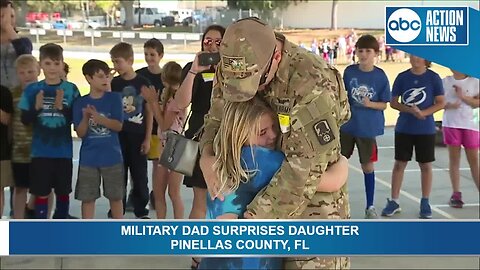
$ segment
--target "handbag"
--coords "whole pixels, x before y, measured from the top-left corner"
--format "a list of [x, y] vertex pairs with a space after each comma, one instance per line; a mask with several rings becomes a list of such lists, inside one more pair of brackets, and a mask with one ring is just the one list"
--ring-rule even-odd
[[[199, 151], [199, 142], [192, 139], [189, 139], [175, 131], [168, 131], [166, 135], [166, 140], [164, 148], [160, 158], [159, 163], [163, 166], [171, 170], [182, 174], [186, 176], [192, 177], [195, 166], [196, 161], [198, 157]], [[186, 120], [182, 129], [182, 134], [188, 121], [190, 117], [192, 112], [190, 110], [189, 116]], [[203, 130], [203, 126], [202, 128], [199, 130]]]

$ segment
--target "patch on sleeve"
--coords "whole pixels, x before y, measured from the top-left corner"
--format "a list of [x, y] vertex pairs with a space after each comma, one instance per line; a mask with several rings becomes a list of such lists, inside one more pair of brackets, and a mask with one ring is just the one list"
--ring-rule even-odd
[[327, 119], [323, 119], [313, 125], [314, 130], [318, 140], [321, 145], [325, 145], [333, 141], [335, 138], [334, 134], [328, 123]]

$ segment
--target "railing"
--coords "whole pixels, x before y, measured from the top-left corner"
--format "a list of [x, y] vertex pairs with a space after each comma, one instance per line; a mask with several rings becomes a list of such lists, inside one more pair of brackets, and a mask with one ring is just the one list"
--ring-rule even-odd
[[38, 28], [24, 28], [20, 30], [28, 31], [29, 35], [35, 36], [35, 41], [38, 45], [41, 42], [40, 37], [52, 32], [56, 33], [56, 36], [63, 37], [63, 42], [66, 46], [68, 41], [67, 37], [71, 37], [79, 35], [83, 35], [83, 37], [90, 37], [91, 42], [90, 43], [91, 47], [95, 47], [95, 39], [104, 37], [118, 39], [122, 42], [126, 39], [147, 39], [156, 38], [162, 41], [183, 41], [185, 49], [187, 46], [187, 41], [200, 41], [202, 37], [202, 33], [172, 32], [157, 32], [135, 31], [123, 31], [101, 30], [88, 29], [84, 30], [71, 30], [67, 29], [49, 30]]

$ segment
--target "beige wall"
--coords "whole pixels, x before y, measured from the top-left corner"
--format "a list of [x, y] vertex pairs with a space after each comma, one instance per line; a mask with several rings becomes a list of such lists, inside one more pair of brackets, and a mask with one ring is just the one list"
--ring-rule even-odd
[[[430, 1], [426, 0], [422, 1], [345, 1], [339, 0], [337, 22], [339, 28], [355, 28], [382, 29], [384, 26], [384, 14], [386, 5], [405, 6], [414, 6], [427, 5], [438, 6], [461, 5], [467, 5], [478, 10], [479, 6], [478, 1]], [[301, 28], [329, 28], [330, 26], [332, 1], [328, 0], [326, 1], [311, 1], [299, 3], [296, 5], [292, 5], [282, 13], [283, 17], [283, 23], [284, 27]]]

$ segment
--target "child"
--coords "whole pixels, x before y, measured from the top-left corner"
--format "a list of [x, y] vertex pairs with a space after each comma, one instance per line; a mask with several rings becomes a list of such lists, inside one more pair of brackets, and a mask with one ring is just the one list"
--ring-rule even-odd
[[374, 164], [377, 160], [377, 148], [376, 137], [384, 134], [384, 129], [385, 121], [383, 113], [390, 99], [390, 87], [388, 79], [384, 71], [374, 65], [379, 51], [379, 45], [375, 37], [368, 35], [364, 35], [360, 37], [355, 46], [355, 52], [358, 57], [359, 64], [350, 65], [345, 71], [343, 77], [349, 99], [351, 111], [351, 119], [340, 128], [341, 154], [350, 159], [356, 144], [364, 176], [366, 199], [365, 218], [370, 219], [378, 218], [374, 205], [375, 179]]
[[[144, 50], [145, 62], [147, 63], [147, 67], [142, 68], [136, 71], [136, 72], [149, 80], [156, 90], [159, 97], [161, 96], [162, 91], [164, 87], [161, 78], [161, 73], [160, 62], [164, 55], [164, 47], [161, 41], [157, 39], [153, 38], [144, 43]], [[160, 155], [159, 150], [160, 150], [159, 141], [157, 134], [158, 127], [158, 123], [153, 118], [152, 133], [150, 143], [150, 150], [147, 156], [149, 160], [152, 160], [152, 180], [159, 177], [158, 170], [158, 160]], [[153, 208], [155, 206], [152, 198], [153, 190], [150, 195], [150, 202]], [[129, 203], [131, 195], [129, 195], [127, 201], [127, 208]]]
[[399, 203], [399, 196], [403, 179], [404, 171], [413, 154], [413, 150], [415, 147], [415, 156], [420, 168], [421, 172], [422, 200], [421, 198], [419, 217], [427, 219], [432, 218], [432, 213], [429, 201], [432, 183], [432, 163], [435, 159], [435, 140], [436, 132], [433, 114], [444, 107], [444, 91], [441, 80], [438, 74], [429, 69], [431, 62], [419, 57], [411, 55], [410, 58], [411, 68], [399, 74], [395, 80], [392, 92], [392, 98], [390, 102], [392, 108], [400, 111], [395, 128], [395, 162], [392, 175], [391, 200], [387, 199], [387, 204], [382, 212], [382, 216], [390, 217], [401, 210]]
[[[207, 202], [207, 219], [231, 219], [242, 218], [247, 206], [261, 189], [265, 187], [280, 167], [284, 159], [284, 154], [275, 149], [279, 130], [278, 119], [270, 108], [260, 99], [254, 98], [245, 102], [227, 102], [218, 134], [215, 139], [214, 144], [217, 159], [214, 165], [215, 170], [220, 183], [220, 193], [226, 194], [223, 201], [209, 198]], [[282, 258], [250, 258], [203, 258], [198, 269], [243, 269], [247, 267], [251, 269], [282, 269]], [[331, 166], [322, 178], [318, 187], [318, 191], [332, 192], [341, 188], [346, 182], [348, 175], [348, 162], [343, 156], [340, 161]], [[233, 156], [232, 153], [239, 153]]]
[[460, 190], [460, 174], [459, 170], [460, 164], [460, 155], [461, 147], [463, 144], [470, 168], [471, 174], [477, 189], [479, 189], [479, 165], [478, 161], [479, 141], [479, 105], [480, 101], [479, 96], [479, 80], [468, 76], [454, 70], [450, 70], [454, 74], [443, 79], [443, 86], [445, 90], [445, 98], [446, 100], [445, 111], [443, 115], [442, 128], [444, 136], [444, 143], [447, 145], [449, 153], [449, 170], [453, 193], [449, 202], [450, 206], [456, 208], [463, 208], [462, 196]]
[[[119, 75], [113, 78], [111, 85], [111, 91], [121, 93], [123, 102], [124, 122], [119, 137], [122, 150], [124, 165], [124, 176], [125, 188], [127, 185], [129, 168], [132, 177], [133, 187], [133, 197], [134, 213], [137, 218], [147, 219], [149, 211], [146, 207], [149, 197], [147, 171], [147, 159], [146, 154], [149, 152], [153, 117], [148, 108], [146, 108], [144, 100], [140, 93], [142, 86], [146, 86], [150, 85], [147, 79], [140, 75], [137, 75], [133, 69], [134, 54], [131, 44], [121, 42], [114, 46], [110, 51], [110, 53], [114, 68]], [[125, 197], [123, 203], [125, 209]]]
[[[168, 62], [163, 67], [161, 76], [164, 87], [161, 99], [161, 109], [155, 102], [155, 98], [148, 99], [149, 105], [155, 113], [155, 117], [159, 125], [160, 138], [163, 147], [166, 139], [166, 133], [173, 131], [182, 134], [185, 121], [186, 112], [186, 108], [179, 108], [174, 98], [176, 91], [179, 87], [181, 82], [181, 76], [182, 68], [177, 62]], [[168, 185], [168, 193], [171, 200], [175, 219], [183, 219], [184, 213], [184, 205], [181, 196], [180, 191], [182, 175], [159, 165], [158, 172], [158, 178], [154, 178], [153, 185], [155, 209], [157, 214], [157, 219], [164, 219], [166, 216], [166, 207], [165, 192]]]
[[32, 135], [32, 125], [24, 125], [21, 121], [21, 110], [17, 107], [24, 90], [29, 84], [37, 82], [40, 72], [40, 68], [37, 60], [31, 55], [22, 55], [17, 58], [16, 62], [17, 78], [19, 79], [20, 85], [12, 89], [12, 93], [14, 109], [14, 113], [12, 119], [13, 140], [12, 145], [12, 167], [13, 179], [15, 184], [14, 199], [14, 219], [24, 219], [27, 213], [27, 218], [34, 218], [33, 209], [26, 207], [27, 193], [30, 186], [30, 171]]
[[112, 218], [120, 220], [123, 216], [123, 210], [122, 201], [125, 191], [122, 153], [117, 133], [122, 130], [123, 114], [121, 96], [117, 93], [109, 92], [110, 86], [110, 69], [106, 63], [92, 58], [83, 65], [82, 71], [87, 81], [90, 85], [90, 93], [76, 100], [73, 109], [73, 122], [78, 135], [82, 140], [79, 163], [78, 176], [75, 191], [75, 198], [82, 201], [82, 219], [94, 219], [95, 211], [95, 200], [100, 197], [100, 191], [101, 179], [103, 179], [104, 196], [109, 200]]
[[39, 51], [40, 57], [40, 65], [46, 78], [40, 82], [32, 83], [25, 89], [18, 106], [22, 110], [21, 119], [25, 125], [33, 124], [33, 134], [31, 154], [32, 159], [30, 170], [31, 177], [30, 188], [31, 193], [36, 196], [35, 203], [36, 218], [47, 219], [48, 197], [53, 187], [56, 195], [56, 208], [53, 218], [64, 219], [69, 217], [69, 195], [71, 191], [72, 173], [72, 139], [70, 126], [72, 117], [71, 110], [74, 100], [80, 96], [79, 90], [75, 84], [62, 80], [61, 76], [63, 68], [63, 50], [60, 45], [49, 43], [40, 47]]
[[13, 186], [11, 167], [11, 145], [9, 137], [9, 127], [13, 111], [12, 96], [10, 90], [4, 86], [0, 85], [0, 171], [0, 219], [3, 214], [4, 198], [4, 188], [7, 187]]

